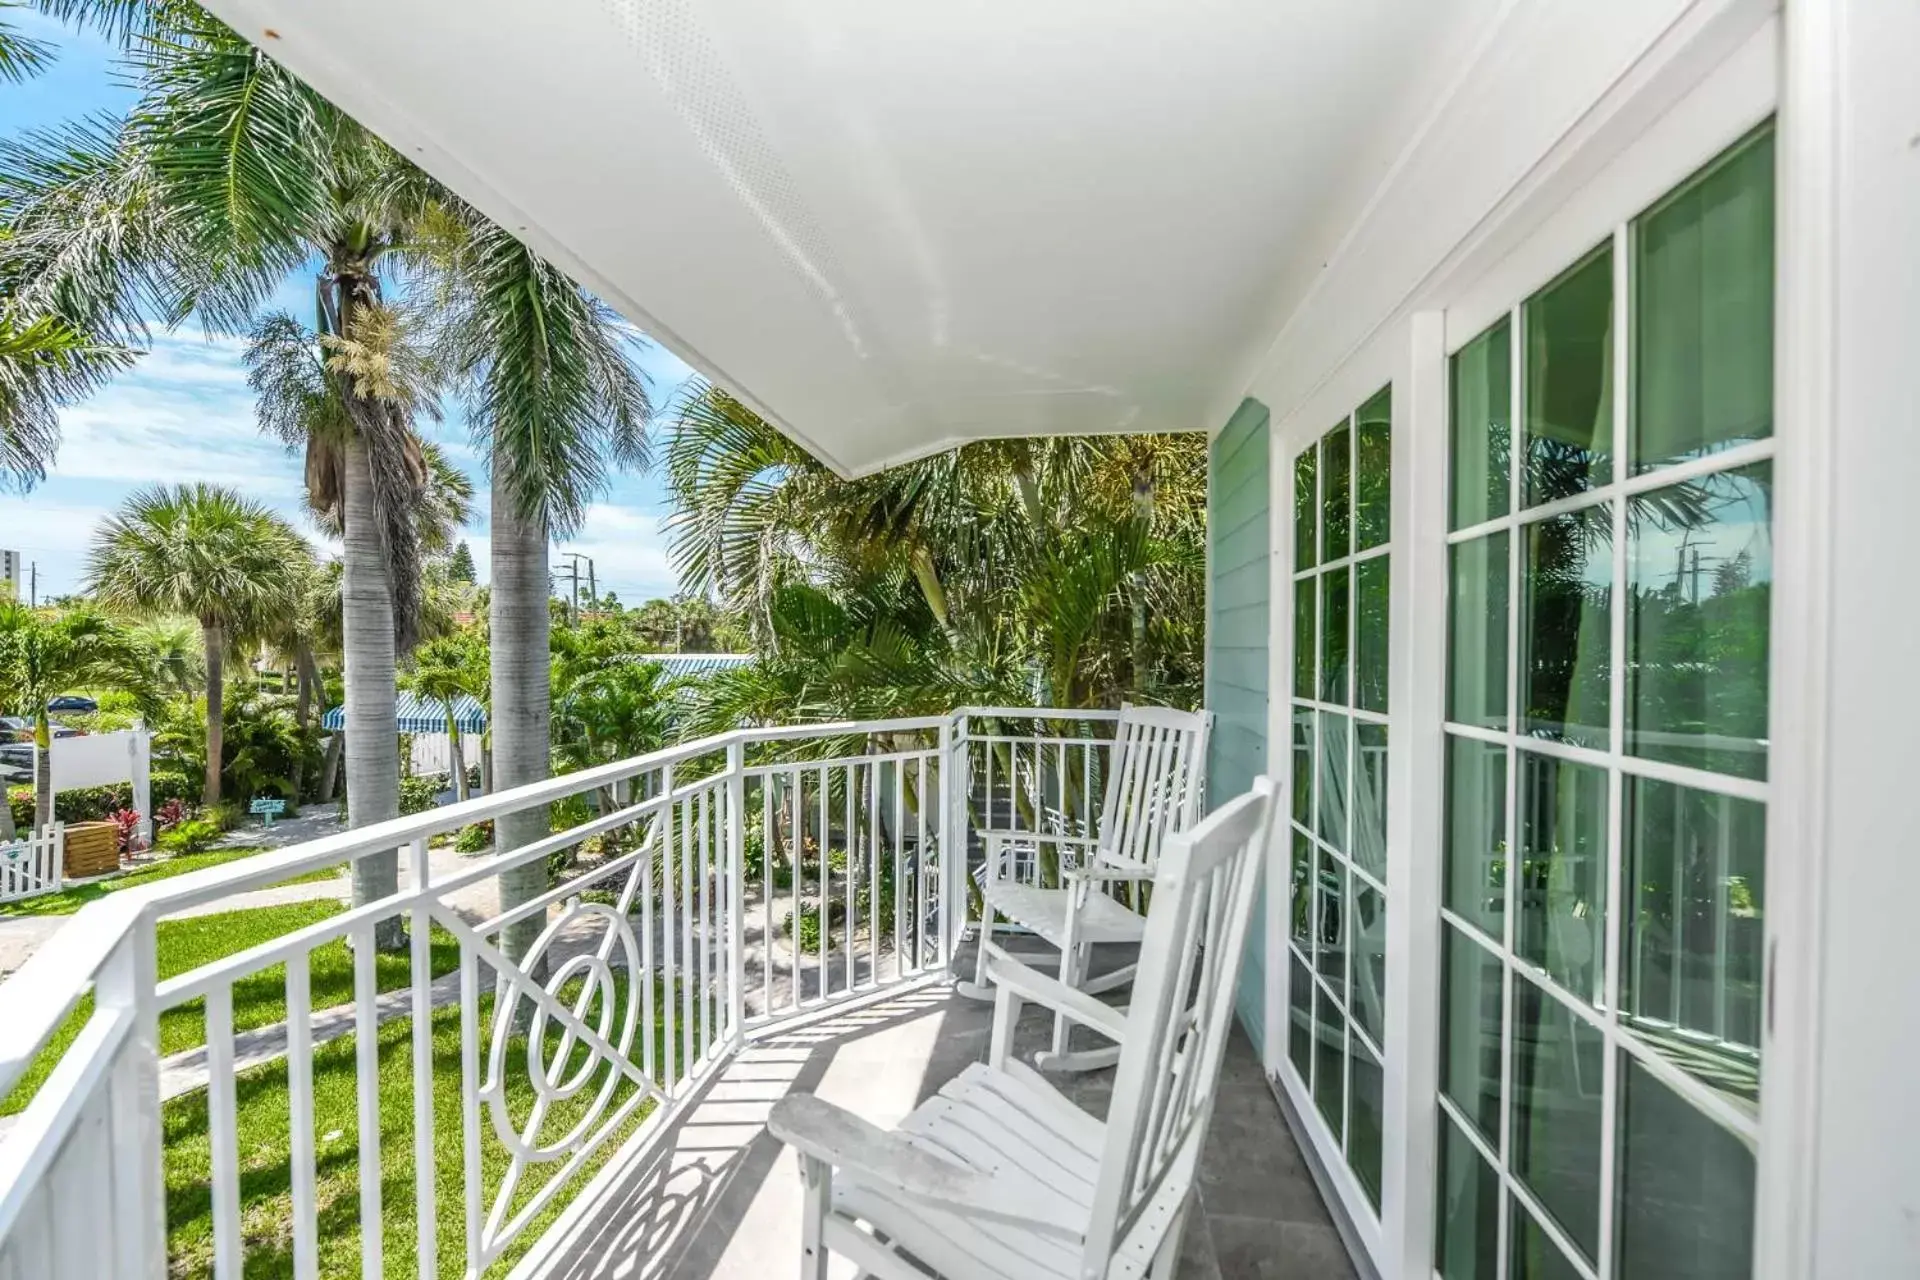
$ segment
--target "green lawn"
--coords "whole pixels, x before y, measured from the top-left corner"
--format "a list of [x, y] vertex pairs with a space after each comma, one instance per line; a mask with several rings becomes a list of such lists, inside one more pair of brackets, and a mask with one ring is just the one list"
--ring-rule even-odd
[[[345, 908], [338, 902], [318, 900], [275, 907], [249, 909], [159, 923], [156, 936], [157, 968], [163, 981], [340, 914]], [[276, 965], [238, 980], [233, 987], [234, 1027], [237, 1033], [285, 1020], [285, 965]], [[334, 940], [310, 952], [311, 1006], [315, 1011], [351, 1001], [353, 991], [352, 955], [344, 940]], [[92, 1011], [92, 996], [85, 996], [9, 1096], [0, 1103], [0, 1116], [23, 1110]], [[197, 999], [162, 1013], [160, 1020], [160, 1049], [165, 1055], [205, 1043], [203, 1003]], [[410, 952], [382, 953], [376, 957], [377, 987], [383, 992], [411, 985]], [[435, 976], [452, 971], [458, 964], [458, 948], [451, 935], [434, 928], [433, 969]]]
[[[256, 847], [239, 847], [176, 855], [108, 879], [99, 880], [21, 901], [0, 903], [0, 917], [11, 917], [73, 914], [85, 905], [109, 894], [254, 855], [263, 850]], [[338, 868], [324, 868], [280, 883], [299, 884], [339, 878], [343, 872]]]
[[[289, 1090], [284, 1059], [238, 1076], [237, 1119], [243, 1198], [243, 1237], [248, 1278], [292, 1276]], [[319, 1048], [313, 1058], [319, 1271], [325, 1277], [360, 1276], [359, 1149], [354, 1036], [347, 1036]], [[384, 1024], [379, 1031], [379, 1112], [385, 1275], [415, 1277], [417, 1232], [411, 1018]], [[198, 1093], [171, 1101], [163, 1109], [170, 1276], [202, 1276], [211, 1274], [212, 1228], [206, 1094]], [[465, 1259], [464, 1173], [458, 1006], [435, 1010], [434, 1176], [439, 1274], [461, 1275]], [[642, 1121], [652, 1106], [643, 1103], [486, 1274], [503, 1275]], [[525, 1038], [516, 1037], [506, 1052], [508, 1095], [513, 1116], [524, 1119], [533, 1096], [526, 1074]], [[482, 1112], [482, 1165], [489, 1209], [510, 1158]], [[549, 1140], [570, 1130], [598, 1090], [590, 1087], [550, 1112], [542, 1136]], [[529, 1169], [513, 1202], [516, 1213], [565, 1164], [564, 1160]], [[621, 1083], [606, 1114], [632, 1096], [634, 1085]], [[490, 992], [481, 1001], [481, 1032], [484, 1042], [492, 1005]], [[585, 1063], [585, 1051], [576, 1047], [573, 1065]], [[560, 1034], [550, 1026], [546, 1038], [556, 1046]], [[624, 1000], [624, 975], [616, 985]]]

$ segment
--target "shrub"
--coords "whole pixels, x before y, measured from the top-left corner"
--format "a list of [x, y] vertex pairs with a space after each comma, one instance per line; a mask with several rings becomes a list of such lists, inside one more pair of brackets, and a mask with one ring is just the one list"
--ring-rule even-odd
[[154, 819], [154, 826], [156, 833], [163, 832], [177, 825], [189, 816], [188, 806], [178, 796], [167, 800], [156, 808]]
[[210, 847], [222, 835], [222, 828], [216, 820], [206, 817], [197, 817], [181, 821], [156, 838], [156, 848], [171, 854], [198, 852]]
[[455, 850], [462, 853], [470, 853], [482, 851], [491, 845], [493, 840], [493, 823], [489, 820], [462, 827], [458, 832], [454, 841]]
[[399, 797], [399, 811], [401, 815], [421, 813], [437, 806], [439, 794], [448, 787], [447, 775], [427, 775], [423, 776], [404, 777], [400, 780]]
[[177, 800], [190, 804], [198, 801], [201, 793], [201, 785], [190, 780], [184, 772], [165, 769], [155, 769], [150, 772], [150, 795], [157, 814], [161, 805], [170, 800]]

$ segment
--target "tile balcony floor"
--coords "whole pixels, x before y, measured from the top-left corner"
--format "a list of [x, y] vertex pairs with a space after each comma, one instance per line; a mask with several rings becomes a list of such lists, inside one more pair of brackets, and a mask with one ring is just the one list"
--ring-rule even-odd
[[[796, 1161], [763, 1127], [773, 1103], [790, 1090], [813, 1091], [884, 1126], [892, 1125], [971, 1063], [986, 1059], [993, 1006], [959, 997], [941, 984], [899, 993], [751, 1043], [644, 1155], [617, 1169], [586, 1197], [583, 1214], [532, 1269], [543, 1280], [779, 1280], [797, 1274], [801, 1194]], [[1245, 1034], [1236, 1027], [1229, 1047], [1199, 1185], [1199, 1212], [1189, 1223], [1179, 1275], [1184, 1280], [1346, 1280], [1355, 1274]], [[1064, 1078], [1068, 1096], [1095, 1115], [1104, 1116], [1115, 1073], [1107, 1070]], [[1017, 1033], [1023, 1055], [1045, 1045], [1051, 1018], [1030, 1006]], [[834, 1280], [854, 1277], [851, 1265], [835, 1258]], [[971, 947], [962, 954], [962, 972], [972, 972]]]

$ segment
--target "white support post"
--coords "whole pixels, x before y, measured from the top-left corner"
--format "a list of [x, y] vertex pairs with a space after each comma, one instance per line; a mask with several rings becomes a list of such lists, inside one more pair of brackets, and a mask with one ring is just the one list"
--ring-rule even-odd
[[157, 972], [154, 925], [151, 919], [141, 919], [100, 969], [94, 990], [98, 1011], [128, 1010], [134, 1017], [133, 1032], [121, 1047], [109, 1087], [114, 1144], [113, 1201], [135, 1220], [116, 1223], [115, 1275], [140, 1280], [165, 1280], [167, 1259], [159, 1083]]
[[939, 834], [942, 872], [938, 912], [939, 950], [943, 971], [951, 975], [953, 958], [957, 950], [957, 930], [965, 925], [965, 908], [956, 916], [953, 906], [956, 893], [965, 893], [966, 833], [961, 809], [964, 784], [956, 779], [956, 770], [964, 778], [964, 761], [966, 717], [957, 717], [959, 733], [955, 733], [955, 719], [943, 724], [939, 732], [940, 769], [939, 794], [941, 798], [942, 828]]
[[1444, 814], [1444, 690], [1448, 575], [1446, 529], [1448, 406], [1445, 316], [1438, 312], [1419, 312], [1409, 318], [1407, 390], [1393, 426], [1393, 556], [1390, 584], [1392, 656], [1389, 703], [1396, 711], [1389, 784], [1388, 874], [1387, 953], [1387, 1005], [1384, 1049], [1383, 1270], [1411, 1276], [1430, 1273], [1436, 1134], [1432, 1111], [1438, 1073], [1438, 991], [1441, 875], [1440, 838]]
[[744, 1043], [746, 1013], [744, 996], [745, 978], [744, 950], [745, 946], [744, 905], [746, 885], [745, 862], [745, 744], [736, 738], [728, 747], [726, 806], [725, 810], [728, 938], [727, 949], [728, 1017], [727, 1038], [736, 1050]]

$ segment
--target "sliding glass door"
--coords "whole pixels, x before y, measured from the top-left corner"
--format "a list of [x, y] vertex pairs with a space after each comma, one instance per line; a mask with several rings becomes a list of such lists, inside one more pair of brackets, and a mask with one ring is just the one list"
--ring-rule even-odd
[[[1772, 445], [1773, 143], [1770, 128], [1747, 138], [1587, 252], [1450, 357], [1449, 581], [1444, 830], [1416, 847], [1441, 859], [1434, 1269], [1448, 1280], [1732, 1280], [1749, 1276], [1757, 1147], [1762, 997]], [[1318, 738], [1316, 806], [1348, 792], [1322, 763], [1344, 747], [1323, 673], [1310, 713]], [[1295, 882], [1347, 871], [1319, 825], [1296, 827]], [[1302, 1071], [1334, 1063], [1319, 1014], [1324, 965], [1314, 970], [1312, 1020], [1297, 990], [1294, 1025], [1313, 1029]], [[1296, 944], [1322, 955], [1323, 916], [1317, 895], [1295, 905]]]

